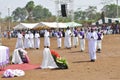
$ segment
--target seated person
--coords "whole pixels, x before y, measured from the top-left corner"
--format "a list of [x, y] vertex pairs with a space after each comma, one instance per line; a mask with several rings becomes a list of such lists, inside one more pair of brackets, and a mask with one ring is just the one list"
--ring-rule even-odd
[[29, 57], [27, 56], [27, 52], [21, 48], [17, 48], [19, 49], [15, 49], [12, 56], [12, 63], [15, 64], [30, 63], [29, 62]]

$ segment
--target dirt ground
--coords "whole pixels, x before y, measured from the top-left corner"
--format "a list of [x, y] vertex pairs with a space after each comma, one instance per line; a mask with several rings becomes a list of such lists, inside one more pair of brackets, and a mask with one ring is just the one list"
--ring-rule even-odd
[[[61, 56], [61, 57], [66, 59], [68, 62], [69, 69], [63, 70], [56, 70], [44, 69], [46, 70], [39, 69], [29, 70], [25, 71], [25, 76], [22, 77], [8, 78], [8, 80], [120, 80], [120, 35], [105, 35], [103, 41], [102, 49], [102, 53], [97, 53], [97, 61], [95, 62], [90, 62], [90, 60], [88, 52], [88, 48], [87, 41], [86, 42], [86, 49], [84, 52], [80, 52], [80, 48], [79, 46], [76, 48], [73, 47], [72, 49], [65, 49], [62, 45], [62, 48], [61, 49], [57, 49], [56, 38], [51, 38], [51, 45], [50, 49], [57, 51]], [[42, 61], [43, 43], [44, 38], [40, 38], [41, 42], [40, 47], [41, 45], [40, 49], [36, 50], [37, 49], [27, 49], [28, 55], [30, 58], [30, 63], [32, 64], [36, 64], [40, 65]], [[10, 40], [8, 39], [2, 39], [2, 44], [9, 47], [10, 49], [10, 55], [12, 54], [14, 49], [15, 49], [16, 39], [17, 38], [11, 38]], [[2, 75], [0, 75], [0, 80], [6, 80], [6, 78], [2, 78], [1, 79]]]

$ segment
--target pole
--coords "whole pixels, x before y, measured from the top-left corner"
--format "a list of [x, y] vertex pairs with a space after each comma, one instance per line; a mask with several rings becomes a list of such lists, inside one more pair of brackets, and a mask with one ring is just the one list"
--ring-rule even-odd
[[74, 12], [73, 8], [74, 10], [73, 0], [70, 0], [71, 5], [69, 6], [72, 7], [71, 12], [71, 21], [74, 22]]
[[55, 5], [56, 11], [56, 21], [57, 25], [56, 23], [58, 29], [59, 27], [59, 20], [58, 22], [59, 18], [59, 2], [61, 1], [57, 0], [55, 1], [56, 7]]
[[10, 8], [8, 8], [8, 20], [9, 18], [8, 23], [8, 29], [10, 32]]
[[119, 12], [118, 5], [118, 0], [116, 0], [117, 8], [117, 19], [119, 16], [118, 17]]

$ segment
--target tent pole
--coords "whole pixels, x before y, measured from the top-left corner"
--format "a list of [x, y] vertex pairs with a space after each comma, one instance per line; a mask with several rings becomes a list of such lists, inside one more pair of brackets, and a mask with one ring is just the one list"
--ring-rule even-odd
[[59, 28], [59, 8], [60, 0], [55, 0], [55, 4], [56, 12], [56, 22], [57, 24], [56, 23], [57, 27], [57, 31]]

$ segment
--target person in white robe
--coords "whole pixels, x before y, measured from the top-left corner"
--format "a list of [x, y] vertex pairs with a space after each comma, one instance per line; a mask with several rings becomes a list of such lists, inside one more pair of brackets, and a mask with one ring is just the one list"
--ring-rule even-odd
[[39, 32], [36, 32], [35, 35], [35, 46], [33, 46], [37, 49], [41, 48], [40, 47], [40, 37]]
[[27, 31], [24, 38], [24, 49], [30, 48], [30, 37]]
[[78, 35], [78, 36], [80, 40], [80, 50], [82, 53], [85, 49], [85, 33], [81, 27], [81, 29]]
[[78, 32], [76, 26], [75, 28], [72, 35], [73, 37], [73, 46], [76, 48], [78, 45]]
[[98, 35], [97, 44], [97, 52], [99, 52], [100, 54], [102, 47], [103, 34], [99, 28], [97, 34]]
[[16, 49], [19, 48], [24, 48], [23, 41], [23, 34], [22, 36], [21, 32], [18, 32], [17, 36]]
[[97, 42], [98, 36], [96, 32], [95, 32], [93, 28], [91, 28], [91, 31], [87, 33], [87, 36], [86, 37], [88, 41], [88, 47], [90, 56], [91, 62], [95, 62], [96, 58], [96, 52]]
[[30, 48], [34, 48], [34, 36], [32, 32], [29, 33], [30, 43]]
[[59, 30], [56, 34], [57, 38], [57, 42], [58, 48], [62, 48], [61, 47], [62, 43], [61, 45], [62, 41], [62, 32], [60, 30], [59, 28]]
[[27, 55], [27, 51], [26, 51], [21, 48], [17, 48], [19, 49], [15, 49], [12, 55], [12, 61], [10, 61], [14, 64], [18, 64], [29, 63], [29, 61], [30, 61], [28, 56]]
[[44, 37], [44, 47], [50, 48], [48, 47], [50, 47], [50, 35], [48, 30], [45, 30]]
[[65, 44], [66, 48], [71, 49], [71, 31], [69, 27], [67, 27], [67, 29], [65, 33]]
[[51, 69], [58, 68], [58, 67], [55, 62], [52, 56], [49, 48], [44, 48], [43, 53], [43, 57], [42, 64], [40, 66], [41, 69], [47, 69], [47, 68]]
[[[67, 48], [67, 44], [66, 41], [67, 43], [67, 38], [68, 37], [64, 36], [64, 47]], [[65, 35], [67, 35], [66, 31], [65, 30]]]

